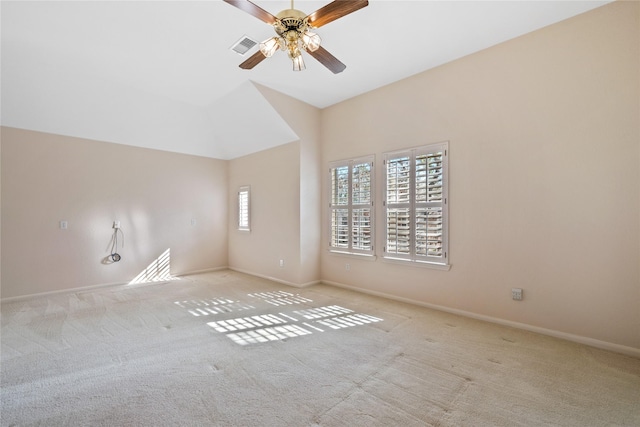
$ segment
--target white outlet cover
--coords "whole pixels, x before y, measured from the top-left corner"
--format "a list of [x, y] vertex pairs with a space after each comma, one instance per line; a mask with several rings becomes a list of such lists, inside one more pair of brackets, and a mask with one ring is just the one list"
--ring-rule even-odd
[[512, 298], [515, 300], [522, 300], [523, 294], [523, 292], [521, 288], [512, 288]]

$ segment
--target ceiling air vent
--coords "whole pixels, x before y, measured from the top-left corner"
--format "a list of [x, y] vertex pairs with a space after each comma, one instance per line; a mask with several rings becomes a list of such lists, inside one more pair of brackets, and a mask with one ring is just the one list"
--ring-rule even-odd
[[249, 37], [245, 35], [237, 41], [230, 49], [241, 55], [244, 55], [252, 48], [257, 45], [257, 42], [249, 38]]

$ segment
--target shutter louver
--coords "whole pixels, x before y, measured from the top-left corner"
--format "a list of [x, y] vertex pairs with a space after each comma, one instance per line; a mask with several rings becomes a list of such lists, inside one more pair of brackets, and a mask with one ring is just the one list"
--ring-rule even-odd
[[354, 165], [352, 173], [352, 201], [353, 205], [369, 205], [371, 198], [371, 165], [367, 163], [363, 164]]
[[332, 217], [332, 239], [331, 246], [338, 248], [348, 248], [349, 238], [349, 232], [348, 209], [334, 209]]
[[406, 255], [410, 254], [410, 217], [409, 209], [387, 209], [387, 252], [390, 253], [400, 255]]
[[445, 192], [446, 143], [406, 151], [387, 154], [386, 161], [385, 200], [386, 218], [386, 243], [385, 254], [390, 257], [418, 261], [431, 261], [439, 263], [444, 261], [446, 249], [446, 217]]
[[332, 175], [332, 204], [337, 205], [347, 205], [348, 203], [349, 180], [348, 177], [349, 170], [347, 166], [334, 169]]
[[410, 198], [410, 167], [411, 165], [409, 157], [404, 157], [387, 161], [387, 202], [392, 204], [409, 202]]
[[428, 196], [427, 201], [431, 202], [436, 201], [442, 201], [443, 181], [442, 156], [444, 155], [440, 152], [438, 153], [430, 154], [427, 158], [427, 166], [428, 170], [427, 177], [427, 192]]
[[371, 249], [371, 230], [370, 209], [353, 209], [352, 236], [352, 246], [354, 249], [369, 250]]
[[368, 254], [373, 253], [372, 186], [372, 176], [373, 166], [372, 157], [367, 160], [336, 162], [334, 167], [330, 167], [331, 177], [331, 228], [330, 247], [348, 252], [354, 252]]
[[438, 207], [436, 208], [420, 208], [416, 209], [416, 255], [421, 256], [431, 256], [442, 257], [442, 209]]
[[249, 213], [249, 187], [241, 187], [238, 193], [238, 230], [250, 230]]
[[408, 257], [411, 253], [411, 212], [410, 208], [411, 194], [411, 166], [412, 164], [410, 155], [399, 154], [399, 155], [386, 161], [386, 203], [387, 207], [386, 218], [386, 252], [394, 256], [403, 257]]
[[431, 256], [442, 257], [443, 255], [443, 215], [441, 206], [436, 208], [427, 208], [427, 255]]
[[371, 199], [371, 174], [372, 164], [368, 163], [355, 164], [352, 168], [352, 229], [351, 233], [352, 237], [352, 248], [362, 250], [368, 251], [372, 249], [371, 238], [371, 211], [370, 207]]
[[433, 153], [416, 155], [415, 166], [416, 205], [415, 220], [415, 256], [442, 257], [442, 209], [440, 205], [442, 201], [443, 185], [443, 153], [438, 151]]

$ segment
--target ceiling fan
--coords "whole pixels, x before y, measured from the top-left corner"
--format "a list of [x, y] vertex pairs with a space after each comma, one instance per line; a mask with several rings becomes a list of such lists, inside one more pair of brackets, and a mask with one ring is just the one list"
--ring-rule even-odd
[[293, 63], [294, 72], [306, 69], [302, 55], [302, 51], [306, 51], [313, 57], [335, 74], [342, 72], [347, 67], [320, 45], [322, 41], [318, 35], [310, 31], [358, 10], [368, 5], [368, 0], [335, 0], [312, 13], [308, 15], [294, 8], [291, 0], [291, 8], [283, 10], [275, 16], [248, 0], [223, 0], [226, 2], [273, 26], [277, 35], [259, 44], [261, 49], [239, 65], [243, 69], [252, 69], [266, 58], [271, 56], [279, 49], [287, 52]]

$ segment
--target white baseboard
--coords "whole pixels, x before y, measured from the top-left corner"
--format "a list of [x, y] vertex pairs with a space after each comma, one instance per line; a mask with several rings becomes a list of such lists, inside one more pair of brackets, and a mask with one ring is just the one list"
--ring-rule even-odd
[[[166, 283], [169, 281], [163, 280], [161, 281], [155, 281], [132, 284], [129, 282], [116, 282], [99, 284], [79, 287], [70, 288], [23, 295], [12, 297], [0, 298], [0, 302], [5, 303], [29, 299], [34, 298], [45, 297], [57, 294], [81, 292], [93, 290], [101, 288], [121, 286], [131, 285], [132, 286], [141, 286]], [[218, 267], [201, 270], [186, 272], [173, 275], [171, 276], [177, 278], [184, 276], [229, 269], [225, 266], [223, 267]]]
[[127, 285], [129, 282], [114, 282], [112, 283], [107, 283], [71, 288], [67, 288], [58, 290], [42, 292], [11, 297], [3, 298], [0, 299], [1, 303], [9, 302], [18, 301], [35, 298], [51, 296], [56, 294], [71, 293], [93, 290], [100, 288], [120, 286]]
[[217, 267], [199, 270], [191, 271], [177, 273], [176, 272], [175, 277], [177, 277], [192, 275], [201, 274], [229, 269], [229, 267], [225, 266], [221, 267]]
[[443, 306], [417, 301], [381, 292], [369, 290], [322, 279], [321, 283], [354, 291], [381, 297], [397, 301], [411, 304], [466, 317], [520, 329], [590, 346], [601, 349], [623, 354], [637, 358], [640, 358], [640, 349], [621, 345], [578, 335], [563, 332], [493, 317], [451, 308]]
[[258, 277], [272, 281], [289, 286], [299, 288], [305, 288], [322, 282], [319, 280], [313, 281], [301, 284], [299, 284], [281, 279], [261, 274], [242, 269], [234, 267], [228, 267], [230, 270]]

